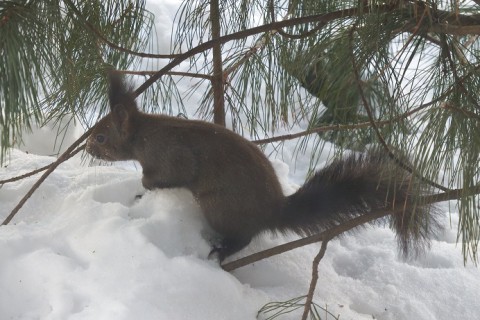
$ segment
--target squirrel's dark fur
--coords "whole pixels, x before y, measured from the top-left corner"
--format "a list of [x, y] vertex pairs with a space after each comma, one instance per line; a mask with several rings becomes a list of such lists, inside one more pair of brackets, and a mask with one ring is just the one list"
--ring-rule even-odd
[[418, 191], [410, 182], [409, 176], [399, 169], [382, 152], [373, 152], [336, 161], [319, 171], [291, 196], [284, 196], [278, 179], [269, 161], [255, 145], [242, 137], [223, 127], [202, 121], [195, 121], [160, 115], [151, 115], [139, 111], [132, 94], [120, 76], [112, 74], [110, 78], [110, 96], [111, 112], [99, 122], [87, 142], [87, 152], [98, 158], [111, 161], [122, 160], [138, 160], [143, 169], [143, 184], [146, 189], [183, 187], [190, 190], [198, 202], [210, 226], [223, 237], [222, 247], [216, 249], [221, 260], [248, 245], [252, 238], [262, 232], [268, 230], [284, 232], [290, 230], [302, 235], [311, 235], [360, 215], [376, 210], [397, 211], [391, 217], [391, 223], [405, 254], [411, 247], [416, 248], [426, 243], [436, 224], [432, 218], [428, 206], [416, 206], [411, 190]]

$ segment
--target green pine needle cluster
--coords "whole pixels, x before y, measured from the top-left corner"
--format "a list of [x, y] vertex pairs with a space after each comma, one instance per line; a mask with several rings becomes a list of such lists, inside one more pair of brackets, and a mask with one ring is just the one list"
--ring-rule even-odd
[[[300, 296], [287, 301], [277, 302], [272, 302], [268, 303], [261, 308], [258, 313], [258, 316], [262, 316], [261, 320], [262, 319], [269, 320], [279, 319], [283, 319], [282, 315], [283, 316], [287, 314], [294, 314], [299, 311], [303, 311], [305, 307], [306, 296]], [[308, 319], [315, 320], [324, 320], [328, 319], [339, 320], [341, 315], [336, 315], [329, 311], [327, 306], [323, 307], [314, 302], [312, 302], [310, 307]]]
[[8, 147], [21, 140], [21, 132], [28, 129], [34, 124], [42, 125], [47, 121], [58, 121], [62, 118], [76, 116], [85, 124], [91, 123], [91, 117], [96, 116], [99, 106], [106, 108], [106, 86], [105, 71], [109, 69], [125, 69], [140, 62], [138, 57], [110, 47], [104, 39], [120, 47], [136, 51], [144, 51], [147, 47], [153, 23], [153, 16], [144, 9], [144, 1], [95, 1], [16, 0], [0, 2], [0, 129], [1, 161]]

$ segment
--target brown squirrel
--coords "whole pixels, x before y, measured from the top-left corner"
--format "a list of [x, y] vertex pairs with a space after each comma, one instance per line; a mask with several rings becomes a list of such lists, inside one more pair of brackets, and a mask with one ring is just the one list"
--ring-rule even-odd
[[422, 248], [434, 231], [436, 225], [429, 207], [416, 205], [411, 190], [415, 190], [407, 173], [396, 166], [382, 152], [370, 152], [364, 155], [350, 156], [342, 160], [335, 161], [315, 174], [296, 193], [284, 197], [279, 181], [269, 161], [256, 145], [224, 127], [201, 121], [196, 121], [161, 115], [146, 114], [138, 110], [132, 91], [125, 85], [122, 77], [113, 73], [110, 76], [110, 90], [109, 95], [111, 112], [98, 122], [87, 142], [86, 151], [95, 157], [109, 161], [124, 160], [137, 160], [143, 168], [142, 184], [146, 189], [183, 187], [191, 191], [198, 202], [209, 225], [223, 237], [221, 246], [211, 251], [217, 253], [220, 261], [248, 245], [253, 237], [267, 230], [285, 232], [290, 230], [301, 235], [311, 235], [348, 220], [375, 210], [392, 211], [399, 208], [403, 209], [392, 214], [390, 220], [404, 254], [413, 248]]

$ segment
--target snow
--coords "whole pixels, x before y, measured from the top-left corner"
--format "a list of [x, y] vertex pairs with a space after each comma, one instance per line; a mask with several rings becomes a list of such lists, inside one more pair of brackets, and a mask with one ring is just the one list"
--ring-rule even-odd
[[[0, 227], [0, 307], [1, 319], [255, 319], [257, 311], [268, 302], [288, 300], [306, 294], [311, 277], [311, 263], [319, 248], [317, 243], [243, 267], [231, 273], [224, 272], [215, 261], [208, 260], [210, 232], [192, 195], [184, 189], [145, 191], [140, 184], [141, 173], [137, 166], [121, 163], [117, 166], [88, 166], [79, 156], [63, 164], [51, 175], [21, 210], [10, 225]], [[476, 290], [480, 285], [480, 270], [470, 263], [464, 266], [460, 246], [456, 244], [455, 237], [458, 214], [452, 213], [452, 227], [448, 222], [448, 206], [444, 203], [446, 229], [439, 238], [432, 241], [432, 249], [416, 260], [403, 261], [397, 254], [394, 234], [386, 227], [367, 227], [332, 241], [320, 265], [319, 280], [315, 301], [343, 319], [476, 319], [480, 309]], [[54, 158], [12, 150], [9, 161], [0, 171], [1, 180], [50, 163]], [[18, 182], [6, 184], [0, 189], [0, 218], [4, 219], [37, 177], [32, 177]], [[294, 236], [281, 237], [265, 233], [235, 257], [243, 256], [294, 239]], [[293, 180], [284, 162], [273, 160], [274, 165], [283, 183]], [[299, 313], [289, 315], [283, 319], [299, 319]], [[293, 190], [291, 181], [284, 189]]]
[[[229, 273], [222, 270], [216, 261], [208, 260], [211, 232], [191, 194], [183, 189], [145, 191], [141, 184], [141, 170], [138, 164], [129, 162], [110, 165], [89, 164], [78, 155], [63, 164], [42, 184], [9, 225], [0, 227], [0, 319], [82, 319], [120, 320], [141, 319], [255, 319], [260, 308], [269, 302], [289, 300], [306, 294], [310, 283], [312, 261], [320, 248], [320, 244], [313, 244], [252, 264]], [[431, 249], [417, 259], [404, 261], [397, 253], [395, 236], [388, 227], [371, 226], [357, 230], [329, 243], [326, 254], [320, 264], [318, 284], [314, 301], [342, 319], [425, 320], [478, 319], [480, 308], [477, 290], [480, 286], [480, 270], [471, 263], [464, 265], [460, 244], [455, 243], [458, 217], [454, 204], [442, 203], [439, 208], [444, 212], [445, 229], [432, 243]], [[0, 170], [0, 180], [28, 172], [53, 162], [53, 144], [55, 131], [43, 128], [30, 135], [22, 149], [12, 149], [8, 160]], [[286, 193], [292, 193], [304, 181], [309, 159], [308, 153], [293, 163], [294, 142], [287, 142], [277, 157], [271, 159]], [[0, 220], [4, 219], [37, 179], [37, 176], [0, 186]], [[232, 258], [243, 256], [292, 240], [297, 237], [263, 234]], [[169, 28], [179, 1], [157, 2], [152, 7], [157, 14], [162, 13], [163, 28]], [[300, 311], [285, 315], [280, 319], [300, 319]], [[169, 33], [157, 31], [163, 37], [159, 42], [167, 42]], [[80, 133], [76, 130], [68, 134], [68, 142]]]

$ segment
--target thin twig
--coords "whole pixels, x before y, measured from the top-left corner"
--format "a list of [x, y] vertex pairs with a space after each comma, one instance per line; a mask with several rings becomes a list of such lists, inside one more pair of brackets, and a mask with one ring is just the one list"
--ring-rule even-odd
[[[257, 144], [264, 144], [268, 143], [288, 140], [292, 140], [297, 138], [315, 133], [322, 132], [343, 130], [356, 129], [371, 127], [372, 125], [370, 121], [367, 122], [364, 122], [355, 124], [337, 125], [324, 126], [310, 129], [300, 132], [292, 134], [289, 134], [268, 138], [251, 141]], [[390, 120], [385, 120], [376, 122], [376, 126], [382, 126], [391, 124], [402, 120], [428, 107], [437, 102], [436, 100], [422, 105], [396, 117]]]
[[307, 295], [303, 313], [302, 320], [306, 320], [311, 310], [311, 306], [313, 301], [313, 297], [318, 280], [318, 267], [321, 260], [324, 257], [329, 239], [326, 236], [323, 241], [319, 252], [313, 261], [312, 266], [312, 278], [310, 284], [309, 290]]
[[[305, 31], [299, 34], [290, 34], [286, 32], [282, 29], [274, 30], [283, 37], [289, 39], [302, 39], [313, 35], [322, 29], [327, 23], [325, 22], [319, 22], [315, 27], [310, 30]], [[276, 22], [275, 16], [274, 5], [273, 0], [271, 0], [268, 5], [270, 13], [270, 18], [272, 22]]]
[[478, 122], [480, 119], [480, 115], [477, 114], [471, 111], [459, 108], [454, 106], [449, 103], [445, 102], [441, 107], [445, 109], [454, 111], [462, 114], [468, 118], [472, 118], [477, 120]]
[[[281, 29], [272, 29], [270, 30], [265, 30], [265, 34], [261, 35], [261, 37], [255, 41], [255, 44], [245, 52], [244, 56], [233, 64], [233, 65], [227, 68], [224, 72], [224, 79], [228, 84], [228, 80], [229, 75], [239, 68], [246, 61], [260, 50], [264, 48], [267, 43], [268, 38], [276, 34]], [[275, 24], [275, 20], [273, 16], [273, 11], [271, 11], [272, 19], [271, 17], [271, 22]], [[270, 6], [274, 5], [270, 0]]]
[[70, 158], [70, 155], [75, 149], [79, 145], [89, 136], [92, 131], [94, 126], [88, 130], [67, 149], [56, 161], [52, 163], [48, 169], [45, 172], [36, 182], [30, 189], [27, 193], [20, 201], [3, 222], [2, 225], [7, 225], [13, 218], [23, 206], [26, 202], [36, 190], [43, 182], [59, 165], [65, 161]]
[[453, 200], [458, 200], [463, 197], [468, 197], [480, 194], [480, 185], [476, 185], [470, 188], [452, 189], [442, 193], [434, 194], [421, 197], [421, 203], [429, 204], [434, 203]]
[[258, 52], [265, 44], [264, 38], [262, 37], [256, 41], [254, 46], [250, 48], [245, 52], [243, 57], [237, 61], [232, 65], [230, 67], [226, 68], [223, 74], [224, 82], [228, 84], [228, 78], [232, 72], [236, 70], [246, 61], [252, 56]]
[[[177, 72], [171, 71], [166, 73], [166, 75], [175, 76], [187, 77], [194, 78], [199, 78], [208, 80], [212, 80], [212, 76], [210, 75], [194, 73], [182, 72]], [[150, 76], [156, 73], [156, 71], [140, 71], [120, 70], [115, 70], [116, 73], [123, 74], [137, 75], [144, 76]]]
[[[21, 180], [46, 170], [49, 169], [52, 164], [50, 164], [22, 175], [3, 180], [0, 180], [0, 186], [4, 185], [4, 184], [13, 182]], [[65, 160], [67, 160], [74, 156], [79, 152], [85, 149], [85, 145], [82, 145], [70, 154], [68, 156]]]
[[[317, 26], [313, 29], [299, 35], [290, 35], [285, 32], [280, 28], [277, 29], [265, 30], [269, 32], [263, 35], [255, 42], [254, 46], [247, 50], [242, 58], [229, 67], [224, 71], [224, 81], [227, 82], [228, 76], [232, 73], [237, 69], [246, 61], [260, 50], [264, 48], [267, 42], [267, 35], [270, 37], [278, 33], [283, 36], [289, 38], [293, 39], [297, 38], [298, 39], [312, 35], [320, 30], [328, 22], [319, 22]], [[273, 10], [271, 7], [271, 19], [272, 23], [276, 23]], [[270, 6], [272, 7], [273, 5], [272, 1], [270, 1]]]

